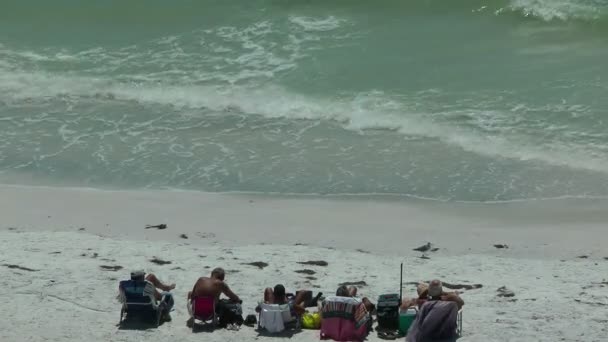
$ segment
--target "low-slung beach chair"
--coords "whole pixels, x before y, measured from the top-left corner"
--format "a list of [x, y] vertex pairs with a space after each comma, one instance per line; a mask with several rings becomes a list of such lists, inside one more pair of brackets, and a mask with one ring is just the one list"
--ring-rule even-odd
[[288, 329], [300, 329], [300, 318], [292, 312], [292, 310], [289, 304], [272, 304], [260, 303], [259, 305], [260, 309], [258, 323], [258, 329], [262, 330], [263, 329], [270, 333], [278, 333]]
[[354, 298], [334, 296], [326, 298], [323, 303], [320, 337], [322, 339], [332, 339], [336, 341], [364, 341], [368, 333], [368, 324], [371, 318], [364, 305], [361, 301]]
[[462, 336], [463, 331], [462, 320], [462, 308], [459, 309], [455, 302], [441, 301], [426, 301], [421, 307], [417, 314], [416, 318], [408, 331], [406, 338], [406, 342], [425, 340], [455, 341]]
[[204, 297], [196, 297], [192, 298], [189, 309], [193, 320], [192, 325], [192, 330], [194, 333], [197, 320], [204, 324], [210, 324], [213, 326], [218, 326], [218, 318], [216, 312], [216, 306], [215, 298], [208, 296]]
[[155, 328], [159, 326], [165, 305], [163, 300], [158, 304], [153, 294], [157, 291], [152, 284], [145, 280], [124, 280], [119, 283], [119, 295], [122, 305], [120, 315], [119, 325], [123, 325], [126, 319], [139, 318], [146, 322], [151, 322]]

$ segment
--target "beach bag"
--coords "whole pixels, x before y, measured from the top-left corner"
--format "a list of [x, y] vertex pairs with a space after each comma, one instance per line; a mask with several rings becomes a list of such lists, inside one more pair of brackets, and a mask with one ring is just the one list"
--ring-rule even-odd
[[218, 302], [219, 327], [225, 327], [230, 324], [242, 325], [244, 321], [242, 314], [242, 308], [240, 303], [235, 303], [225, 299], [223, 299]]
[[320, 313], [316, 312], [314, 313], [305, 313], [302, 317], [302, 328], [307, 329], [313, 329], [317, 330], [320, 329], [321, 325], [321, 317]]

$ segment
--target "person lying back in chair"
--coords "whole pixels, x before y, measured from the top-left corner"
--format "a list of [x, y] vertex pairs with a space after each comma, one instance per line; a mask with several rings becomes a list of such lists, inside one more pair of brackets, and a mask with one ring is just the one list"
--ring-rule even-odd
[[435, 279], [430, 282], [425, 288], [424, 284], [419, 285], [419, 294], [418, 305], [421, 306], [427, 301], [442, 301], [455, 302], [458, 306], [458, 310], [464, 306], [464, 301], [459, 296], [457, 292], [444, 292], [443, 290], [441, 281]]
[[336, 292], [336, 296], [345, 297], [351, 297], [361, 301], [364, 305], [368, 313], [373, 313], [375, 309], [375, 305], [366, 297], [364, 297], [360, 299], [357, 297], [357, 293], [358, 289], [354, 286], [350, 286], [348, 287], [344, 285], [343, 285], [338, 288]]
[[[169, 313], [175, 303], [172, 295], [169, 291], [175, 289], [176, 285], [172, 284], [167, 285], [160, 281], [156, 275], [152, 273], [147, 274], [143, 271], [135, 271], [131, 273], [131, 281], [147, 281], [143, 291], [144, 295], [152, 295], [156, 300], [158, 302], [164, 301], [165, 307], [164, 315], [163, 319], [167, 321], [172, 320]], [[124, 293], [120, 291], [118, 299], [122, 302], [126, 302], [126, 298]]]
[[[288, 304], [293, 314], [300, 316], [306, 312], [304, 295], [306, 295], [305, 291], [299, 291], [297, 295], [293, 298], [287, 298], [285, 287], [281, 284], [277, 284], [274, 288], [266, 288], [264, 292], [264, 304]], [[261, 308], [260, 306], [256, 307], [256, 312], [260, 312]]]

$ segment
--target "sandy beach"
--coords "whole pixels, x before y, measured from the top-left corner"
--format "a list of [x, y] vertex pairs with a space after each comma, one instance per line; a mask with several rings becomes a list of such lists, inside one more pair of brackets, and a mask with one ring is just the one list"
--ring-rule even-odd
[[[170, 340], [193, 341], [273, 340], [248, 327], [233, 331], [193, 334], [186, 326], [185, 296], [197, 277], [208, 274], [213, 267], [222, 266], [228, 271], [227, 280], [235, 292], [244, 299], [244, 314], [251, 314], [265, 287], [283, 282], [289, 290], [308, 289], [329, 294], [342, 282], [364, 282], [359, 293], [374, 299], [382, 293], [398, 292], [399, 264], [404, 262], [404, 295], [415, 295], [415, 282], [437, 278], [451, 284], [468, 285], [481, 284], [482, 288], [462, 291], [465, 307], [463, 341], [601, 341], [606, 335], [608, 254], [602, 247], [607, 241], [601, 225], [606, 216], [602, 202], [578, 207], [564, 202], [487, 205], [481, 210], [480, 205], [352, 198], [307, 198], [187, 192], [113, 191], [3, 186], [0, 192], [0, 246], [3, 252], [0, 261], [1, 282], [6, 291], [0, 296], [5, 305], [0, 322], [0, 341], [165, 341]], [[120, 307], [116, 299], [118, 281], [126, 278], [133, 269], [143, 269], [177, 285], [173, 320], [154, 330], [118, 330], [117, 325]], [[411, 249], [430, 241], [439, 249], [425, 258]], [[296, 341], [318, 340], [318, 331], [302, 331], [291, 338]], [[497, 289], [504, 286], [515, 293], [513, 297], [498, 297]], [[144, 229], [145, 224], [167, 223], [166, 230]], [[310, 260], [328, 261], [327, 267], [298, 264]], [[258, 261], [268, 264], [264, 269], [246, 264]], [[153, 257], [171, 262], [163, 265], [152, 264]], [[506, 244], [509, 248], [495, 248], [493, 244]], [[367, 340], [379, 340], [373, 332]], [[589, 221], [581, 220], [583, 209]], [[114, 267], [119, 270], [105, 270], [102, 266]], [[304, 269], [312, 271], [304, 274], [296, 272]]]

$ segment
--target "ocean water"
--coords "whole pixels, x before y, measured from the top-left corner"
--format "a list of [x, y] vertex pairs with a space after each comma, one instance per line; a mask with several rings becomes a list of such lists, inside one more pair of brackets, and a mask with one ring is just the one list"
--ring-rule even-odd
[[388, 194], [454, 201], [502, 201], [572, 197], [608, 197], [608, 0], [373, 0], [137, 1], [4, 0], [0, 2], [0, 183], [98, 187], [114, 189], [139, 188], [310, 194]]

